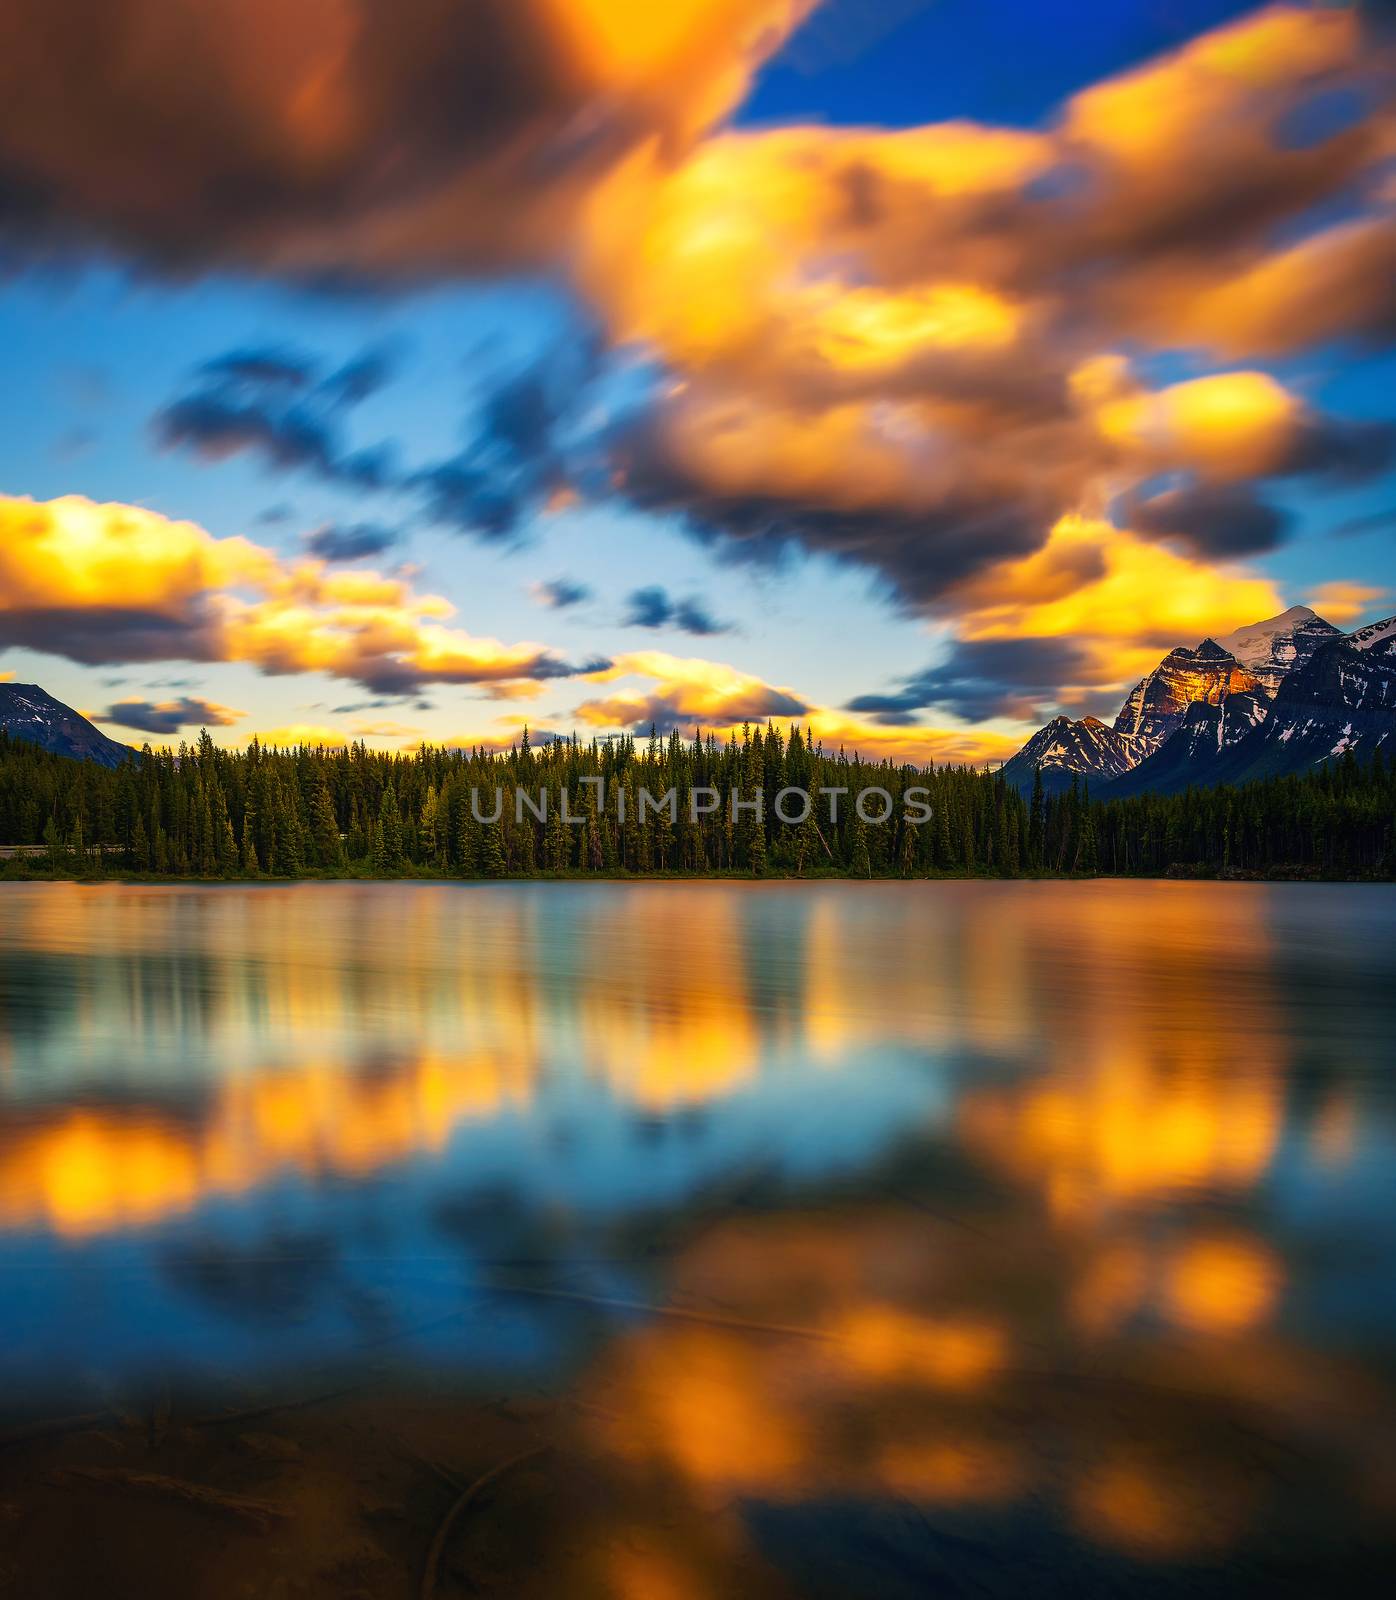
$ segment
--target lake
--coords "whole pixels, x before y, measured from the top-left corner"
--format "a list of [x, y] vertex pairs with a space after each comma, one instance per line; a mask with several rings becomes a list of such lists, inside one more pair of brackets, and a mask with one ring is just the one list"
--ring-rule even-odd
[[205, 887], [0, 884], [0, 1594], [315, 1597], [481, 1594], [687, 1600], [710, 1596], [1353, 1595], [1376, 1591], [1396, 1552], [1396, 896], [1389, 887], [1108, 882], [324, 884]]

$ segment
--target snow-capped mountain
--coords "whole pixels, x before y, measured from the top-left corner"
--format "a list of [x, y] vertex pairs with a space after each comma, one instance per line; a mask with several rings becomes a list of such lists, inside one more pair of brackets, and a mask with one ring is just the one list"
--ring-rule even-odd
[[1271, 707], [1268, 698], [1263, 692], [1242, 692], [1225, 698], [1216, 704], [1200, 700], [1189, 706], [1181, 726], [1162, 744], [1146, 755], [1133, 769], [1110, 784], [1108, 794], [1113, 797], [1145, 792], [1170, 792], [1196, 783], [1199, 768], [1249, 737], [1264, 723]]
[[1364, 627], [1347, 636], [1348, 642], [1355, 648], [1362, 651], [1376, 651], [1385, 652], [1396, 651], [1396, 615]]
[[1033, 736], [1002, 770], [1007, 781], [1027, 793], [1040, 763], [1046, 788], [1061, 791], [1077, 776], [1094, 782], [1097, 794], [1121, 795], [1242, 781], [1300, 770], [1349, 749], [1363, 754], [1379, 747], [1396, 749], [1396, 616], [1345, 635], [1307, 607], [1298, 605], [1275, 617], [1172, 652], [1129, 692], [1112, 729], [1090, 717], [1079, 723], [1059, 716]]
[[1235, 696], [1244, 703], [1226, 726], [1248, 728], [1263, 711], [1265, 685], [1211, 638], [1194, 648], [1178, 647], [1130, 691], [1112, 727], [1091, 716], [1076, 722], [1061, 715], [1041, 729], [1002, 768], [1006, 780], [1025, 793], [1032, 787], [1035, 767], [1042, 765], [1044, 788], [1050, 791], [1068, 788], [1074, 776], [1101, 783], [1124, 775], [1143, 763], [1184, 725], [1190, 706], [1200, 703], [1216, 708]]
[[1240, 737], [1178, 743], [1178, 734], [1107, 790], [1111, 795], [1144, 792], [1175, 792], [1184, 788], [1234, 784], [1304, 771], [1315, 764], [1350, 751], [1365, 758], [1377, 749], [1396, 752], [1396, 617], [1325, 642], [1283, 677], [1274, 696], [1253, 728], [1242, 731], [1234, 716], [1241, 708], [1228, 701], [1225, 716]]
[[1275, 694], [1283, 677], [1296, 666], [1303, 666], [1320, 645], [1342, 636], [1341, 631], [1306, 606], [1293, 606], [1275, 617], [1238, 629], [1216, 641], [1256, 677], [1270, 696]]
[[1127, 773], [1141, 759], [1136, 741], [1095, 717], [1074, 720], [1060, 715], [1040, 729], [1003, 768], [1003, 776], [1010, 783], [1026, 791], [1032, 788], [1035, 770], [1040, 767], [1045, 792], [1058, 792], [1069, 788], [1075, 776], [1104, 780]]
[[1189, 706], [1198, 702], [1215, 705], [1233, 694], [1256, 694], [1261, 683], [1245, 669], [1231, 653], [1209, 637], [1194, 649], [1180, 647], [1173, 650], [1131, 691], [1115, 721], [1115, 729], [1150, 750], [1157, 748], [1181, 727]]
[[114, 767], [135, 756], [135, 751], [101, 733], [92, 723], [35, 684], [0, 683], [0, 727], [12, 738], [36, 744], [49, 751]]

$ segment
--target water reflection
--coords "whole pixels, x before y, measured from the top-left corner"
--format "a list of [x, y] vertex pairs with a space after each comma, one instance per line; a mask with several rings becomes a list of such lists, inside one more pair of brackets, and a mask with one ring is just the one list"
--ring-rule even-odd
[[[204, 890], [4, 885], [0, 912], [0, 1379], [110, 1396], [161, 1372], [190, 1385], [273, 1381], [277, 1373], [390, 1349], [398, 1371], [496, 1393], [527, 1386], [568, 1401], [572, 1444], [609, 1485], [606, 1511], [653, 1523], [605, 1538], [587, 1510], [586, 1580], [601, 1594], [1021, 1592], [1164, 1579], [1192, 1592], [1284, 1591], [1290, 1567], [1326, 1576], [1341, 1550], [1376, 1564], [1396, 1501], [1396, 1449], [1375, 1420], [1390, 1412], [1396, 1340], [1392, 893], [1296, 886], [953, 884], [949, 885], [343, 886]], [[575, 1541], [531, 1553], [539, 1593], [580, 1592]]]

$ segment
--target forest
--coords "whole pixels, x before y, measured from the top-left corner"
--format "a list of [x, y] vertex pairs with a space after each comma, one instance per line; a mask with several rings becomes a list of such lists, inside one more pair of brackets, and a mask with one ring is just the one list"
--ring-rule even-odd
[[[1020, 795], [996, 774], [959, 766], [929, 768], [868, 762], [812, 744], [796, 726], [783, 733], [772, 724], [720, 740], [711, 735], [530, 742], [527, 733], [509, 750], [422, 748], [407, 754], [346, 747], [219, 749], [206, 733], [176, 750], [149, 748], [114, 769], [57, 755], [0, 733], [0, 845], [32, 847], [0, 863], [3, 876], [203, 878], [625, 876], [629, 875], [870, 877], [1131, 875], [1389, 878], [1396, 874], [1396, 767], [1378, 756], [1362, 766], [1349, 754], [1310, 773], [1246, 786], [1114, 800], [1093, 798], [1084, 784], [1058, 796]], [[817, 795], [803, 821], [780, 821], [770, 799], [786, 787]], [[862, 791], [877, 787], [894, 798], [885, 821], [866, 821], [855, 802]], [[723, 801], [694, 818], [691, 795], [714, 789]], [[673, 789], [675, 801], [647, 812], [637, 803], [642, 789], [658, 797]], [[886, 803], [870, 801], [862, 810], [878, 817]], [[761, 793], [765, 806], [731, 805]], [[841, 792], [837, 802], [818, 797], [821, 787]], [[903, 803], [914, 787], [925, 801]]]

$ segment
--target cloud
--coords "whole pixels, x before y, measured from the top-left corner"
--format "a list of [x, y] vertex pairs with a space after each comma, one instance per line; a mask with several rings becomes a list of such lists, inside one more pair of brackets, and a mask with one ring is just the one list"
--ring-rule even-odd
[[589, 600], [592, 595], [591, 589], [586, 585], [566, 577], [559, 577], [552, 579], [538, 581], [530, 586], [530, 592], [539, 604], [554, 610], [568, 609]]
[[1390, 590], [1344, 580], [1335, 580], [1319, 585], [1311, 597], [1313, 608], [1322, 616], [1336, 625], [1347, 626], [1357, 623], [1378, 603], [1389, 599]]
[[97, 720], [158, 735], [171, 735], [183, 727], [214, 727], [229, 726], [246, 716], [245, 712], [236, 710], [196, 697], [182, 697], [178, 699], [157, 703], [136, 699], [123, 700], [108, 707]]
[[476, 403], [466, 423], [464, 443], [456, 455], [408, 474], [403, 485], [421, 496], [424, 516], [431, 522], [489, 542], [509, 542], [519, 534], [526, 519], [573, 492], [569, 456], [570, 432], [593, 383], [600, 377], [602, 351], [594, 329], [579, 325], [548, 345], [520, 369], [478, 373]]
[[622, 620], [622, 626], [655, 629], [670, 627], [698, 636], [710, 636], [730, 631], [730, 625], [714, 619], [706, 604], [696, 596], [672, 598], [662, 586], [647, 586], [632, 591], [627, 598], [627, 610]]
[[397, 478], [389, 445], [353, 450], [343, 442], [344, 414], [388, 379], [388, 359], [383, 352], [368, 352], [317, 382], [314, 359], [288, 351], [237, 350], [205, 362], [197, 371], [192, 390], [161, 409], [151, 421], [157, 445], [169, 449], [186, 448], [208, 460], [220, 461], [245, 452], [259, 456], [274, 471], [308, 471], [325, 481], [365, 492], [388, 488]]
[[347, 525], [326, 524], [306, 536], [305, 545], [310, 554], [330, 562], [355, 560], [381, 554], [398, 544], [399, 536], [395, 531], [375, 523], [359, 523]]
[[[1319, 415], [1269, 373], [1245, 366], [1155, 388], [1146, 378], [1153, 353], [1185, 351], [1193, 367], [1293, 351], [1318, 338], [1387, 339], [1396, 329], [1396, 192], [1384, 175], [1396, 144], [1391, 44], [1349, 9], [1276, 6], [1204, 35], [1174, 53], [1078, 93], [1040, 130], [960, 121], [890, 131], [804, 126], [720, 133], [663, 174], [619, 175], [599, 193], [583, 238], [580, 279], [616, 341], [648, 347], [668, 374], [648, 411], [614, 440], [619, 488], [639, 506], [678, 513], [692, 532], [740, 559], [771, 559], [795, 548], [870, 569], [906, 608], [933, 608], [963, 580], [1040, 549], [1063, 514], [1088, 514], [1166, 474], [1196, 485], [1192, 509], [1179, 496], [1155, 508], [1194, 549], [1257, 550], [1280, 534], [1257, 488], [1244, 508], [1240, 486], [1304, 474], [1330, 479], [1378, 470], [1392, 459], [1389, 429]], [[1346, 86], [1364, 90], [1362, 114], [1296, 142], [1286, 130], [1315, 96]], [[1190, 512], [1207, 496], [1230, 514], [1214, 536]], [[1220, 284], [1246, 302], [1240, 319], [1208, 305]], [[1326, 284], [1321, 303], [1305, 286], [1310, 270]]]
[[773, 686], [728, 664], [654, 651], [622, 654], [603, 672], [591, 675], [598, 681], [646, 680], [645, 686], [582, 702], [574, 712], [583, 722], [595, 727], [646, 731], [652, 723], [665, 732], [701, 725], [708, 728], [723, 728], [774, 717], [800, 718], [810, 706], [792, 690]]
[[819, 706], [789, 687], [772, 685], [729, 664], [700, 658], [681, 658], [662, 652], [637, 652], [618, 656], [607, 672], [596, 675], [599, 681], [622, 683], [619, 693], [582, 702], [573, 713], [586, 725], [598, 729], [623, 729], [643, 735], [652, 725], [665, 734], [673, 730], [690, 736], [696, 728], [723, 738], [746, 723], [762, 723], [769, 719], [800, 724], [809, 736], [832, 748], [843, 746], [870, 759], [887, 758], [897, 762], [960, 761], [978, 764], [1008, 758], [1022, 738], [979, 730], [913, 725], [892, 725]]
[[895, 727], [915, 723], [915, 713], [926, 708], [941, 707], [968, 721], [1001, 718], [1038, 721], [1060, 702], [1062, 686], [1090, 679], [1095, 673], [1089, 652], [1070, 638], [1026, 638], [955, 642], [946, 660], [912, 677], [891, 693], [861, 695], [848, 702], [846, 710], [870, 717], [878, 725]]
[[[760, 68], [813, 8], [806, 0], [683, 0], [659, 9], [603, 0], [365, 0], [359, 5], [208, 0], [192, 25], [174, 0], [77, 0], [76, 10], [19, 0], [0, 67], [1, 238], [10, 258], [49, 260], [96, 249], [183, 274], [213, 271], [362, 286], [538, 267], [573, 284], [612, 350], [648, 363], [649, 403], [597, 424], [595, 342], [568, 376], [555, 358], [487, 382], [458, 452], [402, 473], [386, 450], [353, 448], [347, 413], [387, 375], [381, 354], [326, 375], [294, 352], [245, 348], [211, 363], [156, 421], [161, 441], [214, 459], [239, 452], [355, 490], [409, 492], [435, 524], [500, 544], [516, 540], [532, 516], [597, 482], [586, 430], [601, 427], [608, 488], [638, 507], [668, 514], [720, 556], [746, 562], [810, 553], [871, 574], [899, 607], [955, 624], [962, 639], [1062, 636], [1070, 617], [1104, 678], [1106, 647], [1137, 607], [1149, 642], [1196, 640], [1196, 617], [1265, 615], [1248, 602], [1274, 588], [1233, 564], [1283, 537], [1267, 486], [1297, 476], [1338, 487], [1391, 464], [1391, 429], [1322, 414], [1262, 364], [1320, 346], [1388, 343], [1396, 332], [1396, 100], [1391, 36], [1362, 8], [1273, 4], [1080, 92], [1032, 129], [958, 120], [888, 130], [818, 125], [724, 128]], [[210, 634], [225, 642], [238, 604], [204, 591], [174, 618], [134, 603], [109, 613], [102, 642], [80, 644], [81, 607], [47, 619], [72, 649], [104, 650], [120, 634], [126, 659], [151, 659]], [[272, 660], [377, 661], [362, 682], [410, 681], [430, 618], [381, 628], [389, 646], [297, 651], [292, 626], [247, 628], [243, 644]], [[1352, 108], [1338, 120], [1314, 111], [1336, 93]]]
[[1396, 527], [1396, 507], [1389, 508], [1355, 516], [1347, 519], [1333, 530], [1336, 537], [1351, 537]]
[[1285, 539], [1290, 521], [1287, 514], [1265, 502], [1248, 485], [1194, 484], [1166, 490], [1133, 502], [1127, 511], [1130, 529], [1148, 539], [1176, 539], [1195, 555], [1227, 559], [1266, 552], [1277, 547]]
[[346, 6], [314, 0], [203, 0], [193, 21], [181, 0], [72, 0], [61, 19], [41, 0], [14, 0], [0, 63], [0, 169], [6, 176], [4, 227], [11, 250], [42, 258], [97, 247], [178, 272], [233, 268], [316, 281], [420, 279], [550, 262], [597, 182], [633, 159], [678, 153], [740, 100], [756, 66], [776, 50], [807, 8], [803, 0], [683, 0], [659, 9], [601, 0], [373, 0]]
[[411, 695], [429, 683], [500, 684], [558, 679], [602, 670], [605, 661], [570, 662], [540, 643], [506, 644], [450, 625], [456, 607], [440, 596], [415, 592], [408, 580], [367, 570], [333, 571], [321, 560], [288, 561], [242, 537], [217, 538], [196, 525], [123, 504], [100, 505], [72, 495], [49, 503], [0, 496], [0, 647], [19, 644], [91, 665], [157, 661], [246, 661], [269, 675], [316, 672], [360, 684], [374, 694]]
[[315, 364], [301, 353], [282, 347], [248, 347], [233, 350], [205, 361], [198, 370], [200, 378], [210, 382], [249, 384], [261, 387], [278, 387], [297, 390], [306, 388], [314, 378]]

